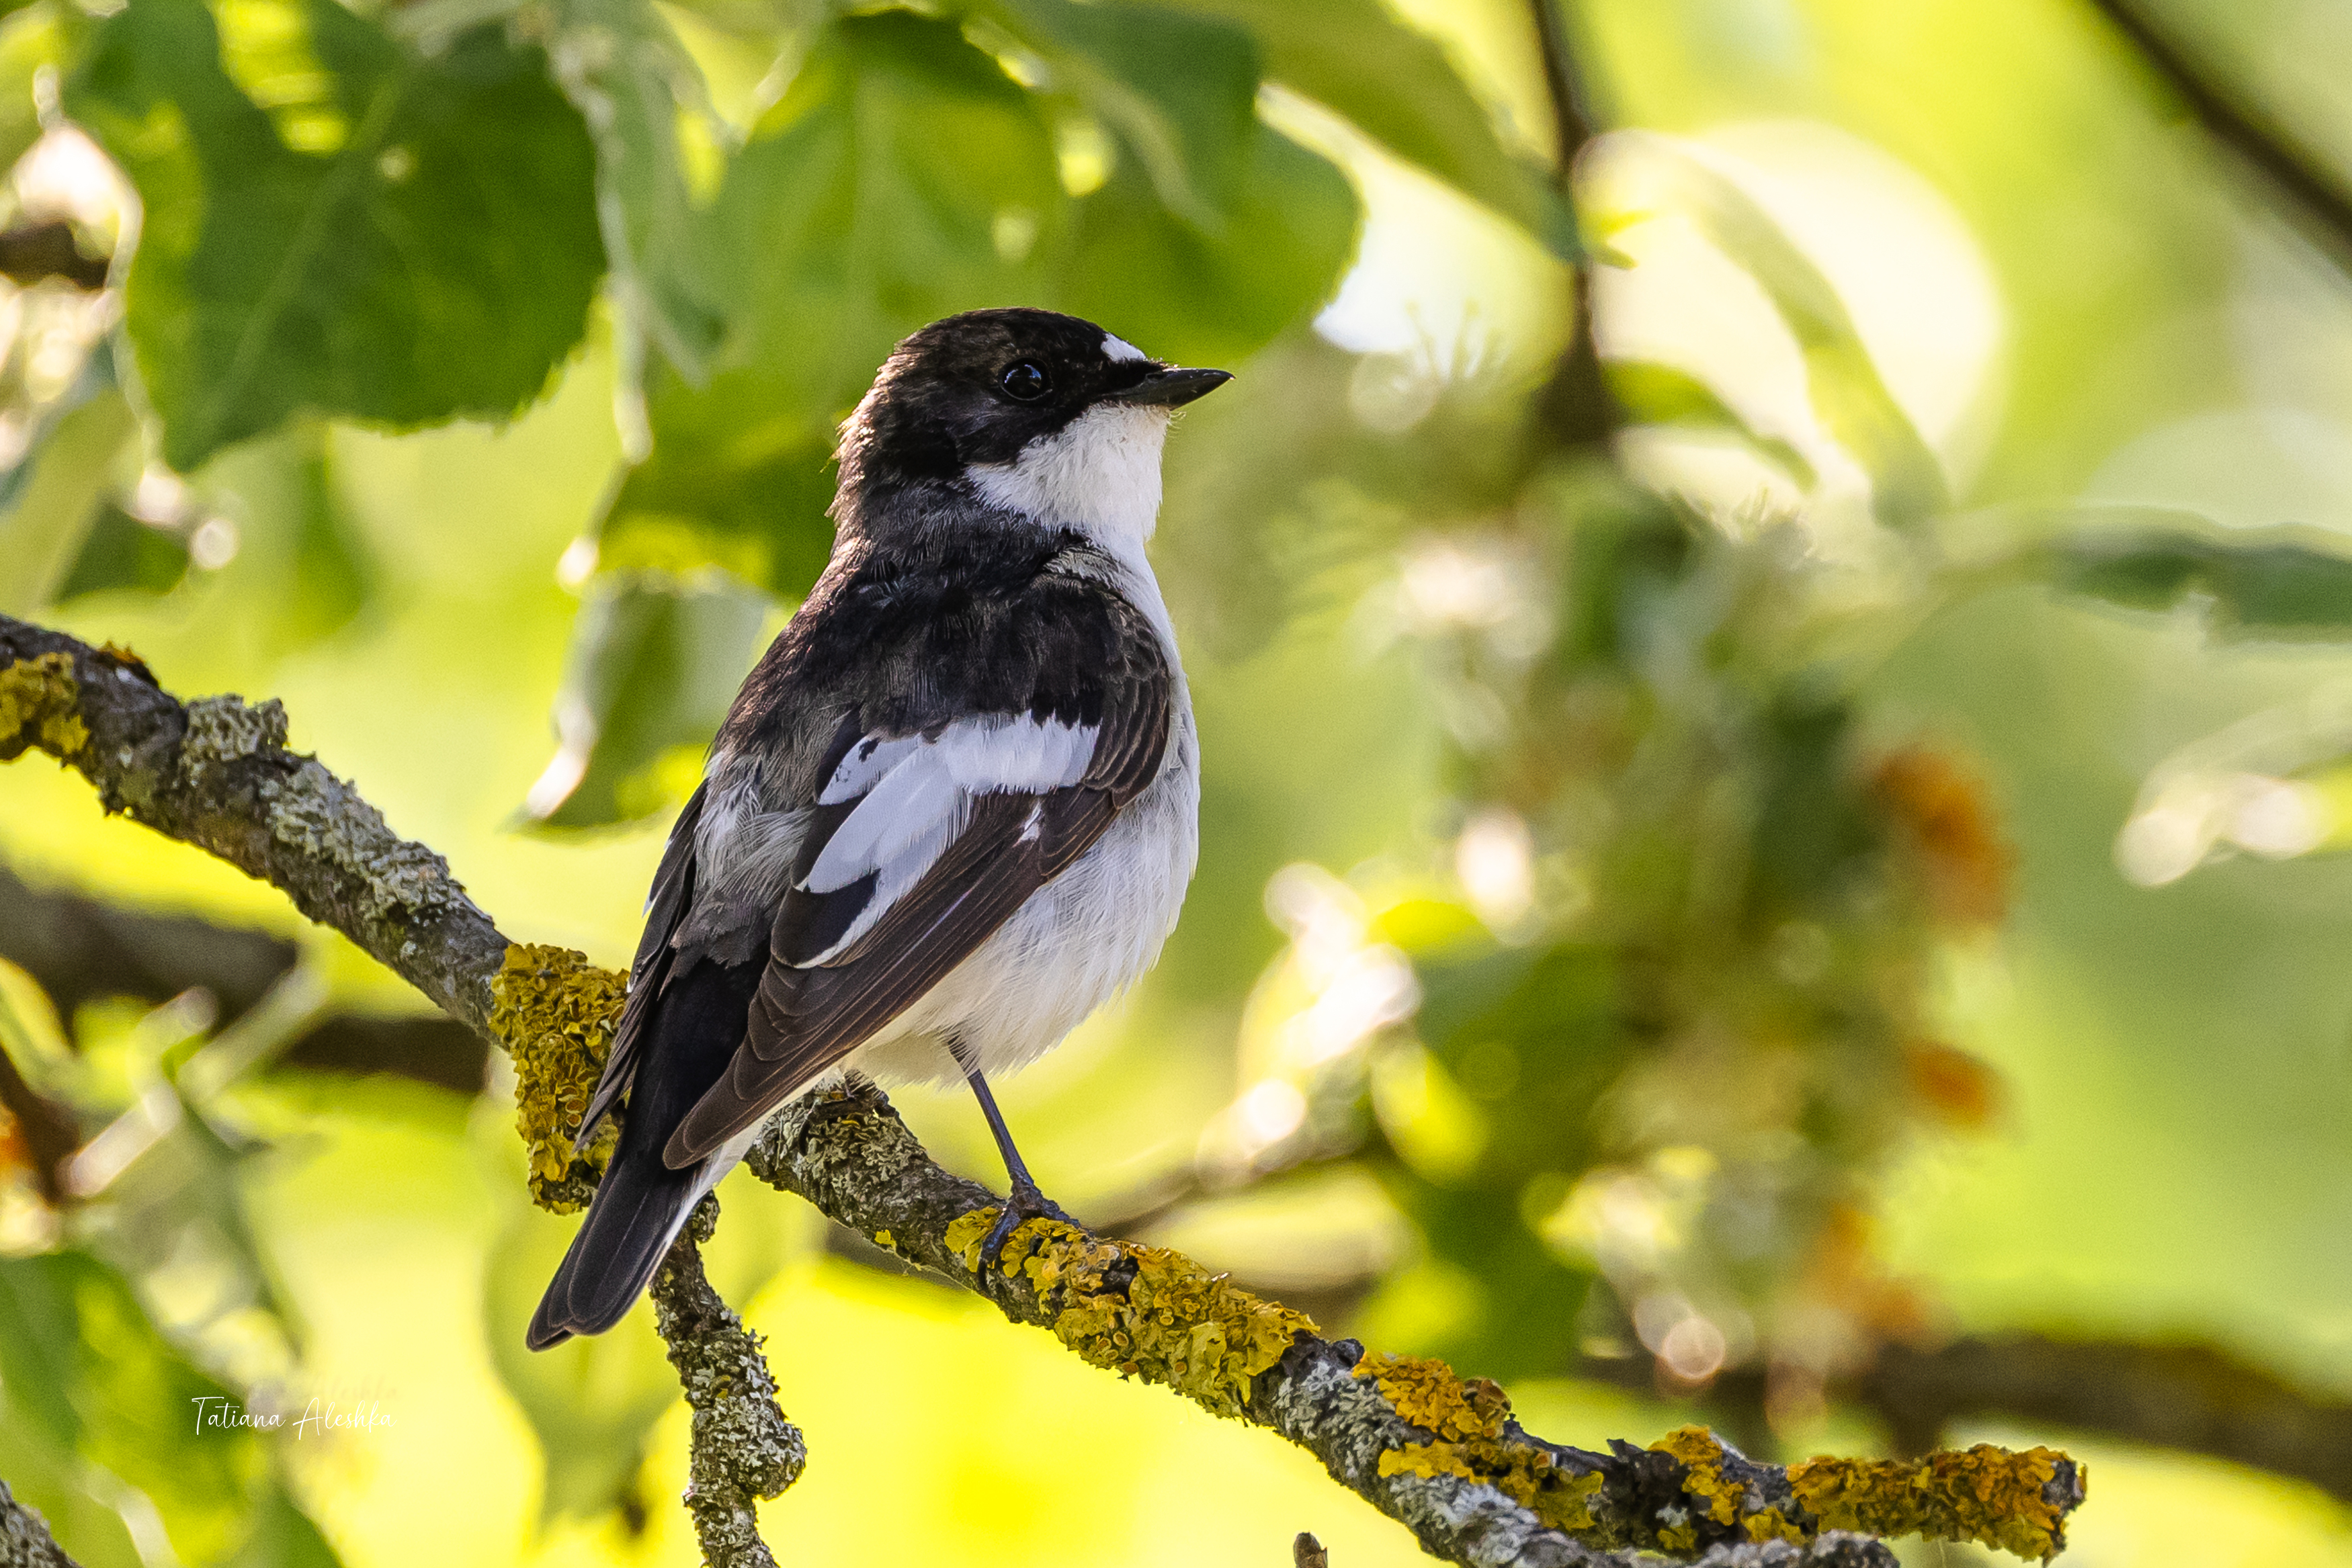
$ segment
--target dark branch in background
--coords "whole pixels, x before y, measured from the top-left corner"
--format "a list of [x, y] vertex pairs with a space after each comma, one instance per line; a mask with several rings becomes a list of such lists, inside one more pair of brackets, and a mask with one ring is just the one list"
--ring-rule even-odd
[[[212, 997], [218, 1025], [226, 1026], [253, 1008], [299, 961], [297, 944], [264, 932], [220, 926], [198, 918], [129, 910], [62, 892], [37, 892], [0, 865], [0, 958], [26, 971], [49, 998], [62, 1020], [69, 1023], [79, 1007], [112, 996], [161, 1003], [192, 989]], [[304, 1032], [278, 1060], [295, 1066], [354, 1073], [387, 1073], [472, 1093], [483, 1087], [489, 1052], [479, 1035], [448, 1017], [331, 1014]]]
[[[1573, 311], [1568, 341], [1537, 404], [1545, 431], [1554, 444], [1567, 451], [1605, 453], [1610, 440], [1622, 423], [1622, 413], [1607, 386], [1596, 345], [1593, 311], [1593, 265], [1589, 255], [1580, 255], [1572, 270]], [[1553, 181], [1563, 200], [1570, 199], [1576, 163], [1596, 134], [1586, 106], [1584, 87], [1577, 73], [1560, 0], [1529, 0], [1556, 128]]]
[[1955, 1417], [1991, 1416], [2117, 1434], [2151, 1445], [2208, 1455], [2311, 1482], [2341, 1500], [2352, 1502], [2352, 1402], [2315, 1399], [2273, 1375], [2208, 1346], [2117, 1343], [2019, 1335], [1965, 1340], [1926, 1353], [1890, 1345], [1852, 1389], [1853, 1396], [1885, 1416], [1899, 1445], [1914, 1452], [1934, 1445]]
[[39, 1512], [16, 1500], [4, 1480], [0, 1480], [0, 1568], [77, 1568], [72, 1560], [57, 1545]]
[[0, 230], [0, 273], [23, 287], [48, 277], [58, 277], [81, 289], [93, 291], [105, 287], [110, 268], [110, 258], [89, 256], [79, 248], [73, 225], [64, 220], [46, 220], [17, 225]]
[[[1892, 1567], [1891, 1552], [1851, 1529], [1995, 1542], [2029, 1557], [2054, 1552], [2083, 1491], [2080, 1469], [2062, 1454], [1980, 1448], [1906, 1464], [1822, 1459], [1787, 1469], [1754, 1464], [1696, 1427], [1601, 1455], [1541, 1441], [1517, 1426], [1499, 1388], [1429, 1360], [1367, 1354], [1354, 1341], [1327, 1341], [1301, 1313], [1244, 1293], [1181, 1255], [1035, 1220], [1013, 1233], [1001, 1269], [980, 1266], [977, 1247], [998, 1210], [989, 1192], [937, 1166], [878, 1092], [859, 1084], [815, 1117], [814, 1095], [772, 1122], [746, 1161], [753, 1171], [900, 1258], [985, 1297], [1013, 1322], [1045, 1327], [1092, 1364], [1169, 1385], [1216, 1413], [1265, 1426], [1318, 1457], [1333, 1478], [1407, 1526], [1433, 1555], [1486, 1568], [1626, 1568], [1639, 1551], [1663, 1552], [1716, 1568]], [[182, 706], [133, 658], [0, 617], [0, 761], [37, 746], [88, 777], [107, 805], [263, 876], [492, 1039], [539, 1062], [571, 1045], [578, 1071], [593, 1074], [592, 1038], [609, 1038], [620, 978], [560, 949], [510, 947], [430, 851], [393, 836], [373, 807], [312, 759], [286, 752], [283, 711], [224, 696]], [[751, 1500], [789, 1481], [801, 1453], [753, 1339], [708, 1288], [689, 1239], [656, 1284], [657, 1319], [695, 1411], [690, 1496], [707, 1561], [719, 1568], [765, 1568]]]
[[1301, 1531], [1293, 1539], [1294, 1568], [1328, 1568], [1328, 1553], [1312, 1532]]
[[2352, 184], [2284, 128], [2235, 98], [2224, 84], [2143, 15], [2134, 0], [2089, 0], [2091, 4], [2131, 46], [2214, 139], [2228, 148], [2261, 175], [2308, 225], [2315, 226], [2329, 242], [2339, 265], [2352, 267]]
[[0, 694], [0, 762], [37, 743], [54, 752], [70, 739], [74, 766], [91, 780], [104, 808], [200, 848], [285, 892], [306, 918], [341, 931], [414, 985], [443, 1010], [487, 1036], [494, 977], [508, 943], [450, 874], [442, 856], [391, 832], [375, 809], [311, 758], [286, 751], [287, 716], [275, 700], [253, 707], [230, 695], [181, 703], [161, 690], [135, 656], [91, 649], [68, 637], [0, 616], [0, 667], [16, 677]]

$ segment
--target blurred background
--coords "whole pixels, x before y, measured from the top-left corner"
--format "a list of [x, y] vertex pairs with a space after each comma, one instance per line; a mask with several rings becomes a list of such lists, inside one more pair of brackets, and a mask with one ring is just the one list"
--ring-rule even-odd
[[[952, 0], [905, 9], [789, 0], [32, 0], [1, 17], [0, 610], [134, 649], [173, 692], [281, 698], [295, 738], [452, 866], [507, 933], [623, 963], [664, 832], [737, 682], [824, 561], [830, 434], [896, 336], [954, 308], [1029, 302], [1085, 313], [1158, 356], [1238, 373], [1173, 434], [1157, 557], [1191, 669], [1205, 756], [1202, 872], [1157, 972], [1003, 1093], [1043, 1186], [1091, 1224], [1181, 1248], [1370, 1343], [1505, 1381], [1530, 1430], [1588, 1446], [1706, 1420], [1759, 1457], [2048, 1440], [2096, 1472], [2070, 1555], [2088, 1564], [2352, 1564], [2352, 10], [2316, 0], [2010, 0], [1874, 6], [1839, 0]], [[267, 887], [99, 810], [81, 780], [33, 756], [0, 771], [0, 1472], [84, 1564], [688, 1563], [684, 1409], [649, 1319], [530, 1358], [520, 1328], [574, 1223], [530, 1207], [505, 1062]], [[1106, 1376], [741, 1177], [725, 1186], [713, 1278], [760, 1332], [813, 1463], [762, 1522], [787, 1560], [1274, 1564], [1305, 1528], [1346, 1568], [1416, 1561], [1411, 1540], [1278, 1441]], [[910, 1092], [899, 1105], [943, 1161], [1002, 1179], [970, 1104]], [[359, 1418], [329, 1433], [200, 1428], [203, 1398]]]

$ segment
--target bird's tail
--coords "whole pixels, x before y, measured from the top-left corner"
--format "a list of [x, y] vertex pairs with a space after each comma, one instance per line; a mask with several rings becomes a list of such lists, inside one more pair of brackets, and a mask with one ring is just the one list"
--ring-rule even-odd
[[647, 1286], [698, 1199], [725, 1174], [719, 1155], [683, 1169], [670, 1169], [663, 1161], [663, 1148], [680, 1119], [720, 1075], [742, 1036], [748, 1007], [761, 967], [757, 963], [738, 967], [704, 962], [667, 986], [646, 1026], [650, 1033], [639, 1060], [619, 1144], [593, 1197], [588, 1213], [529, 1325], [525, 1342], [532, 1351], [549, 1348], [575, 1334], [599, 1334], [619, 1322]]

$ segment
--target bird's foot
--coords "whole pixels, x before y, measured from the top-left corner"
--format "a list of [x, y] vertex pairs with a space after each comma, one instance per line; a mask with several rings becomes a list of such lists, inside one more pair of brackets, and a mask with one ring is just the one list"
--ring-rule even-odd
[[994, 1267], [1003, 1246], [1014, 1229], [1030, 1218], [1051, 1218], [1066, 1224], [1076, 1224], [1075, 1220], [1045, 1195], [1034, 1183], [1015, 1182], [993, 1227], [982, 1243], [981, 1255], [984, 1267]]

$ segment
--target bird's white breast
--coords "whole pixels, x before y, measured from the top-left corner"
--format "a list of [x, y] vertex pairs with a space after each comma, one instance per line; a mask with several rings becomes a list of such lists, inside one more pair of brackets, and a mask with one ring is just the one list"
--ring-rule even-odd
[[942, 1045], [953, 1034], [983, 1072], [1009, 1071], [1047, 1052], [1087, 1017], [1121, 993], [1150, 967], [1175, 925], [1198, 858], [1199, 754], [1195, 723], [1162, 597], [1134, 538], [1108, 580], [1152, 623], [1173, 676], [1170, 740], [1160, 774], [1074, 864], [1027, 899], [1012, 917], [885, 1034], [858, 1051], [847, 1064], [882, 1080], [953, 1083], [962, 1077]]

